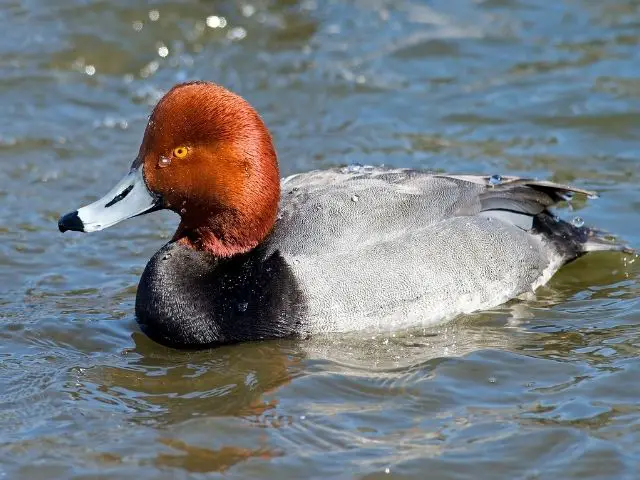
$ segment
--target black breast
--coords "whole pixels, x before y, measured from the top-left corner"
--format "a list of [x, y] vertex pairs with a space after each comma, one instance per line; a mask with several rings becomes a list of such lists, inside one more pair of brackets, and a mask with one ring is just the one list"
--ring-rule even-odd
[[290, 269], [278, 251], [269, 252], [259, 247], [250, 252], [227, 259], [217, 258], [208, 253], [193, 250], [175, 243], [169, 243], [156, 253], [148, 263], [139, 283], [136, 301], [136, 315], [141, 328], [151, 339], [165, 345], [180, 348], [200, 348], [246, 341], [297, 336], [303, 334], [303, 324], [304, 302], [296, 281]]

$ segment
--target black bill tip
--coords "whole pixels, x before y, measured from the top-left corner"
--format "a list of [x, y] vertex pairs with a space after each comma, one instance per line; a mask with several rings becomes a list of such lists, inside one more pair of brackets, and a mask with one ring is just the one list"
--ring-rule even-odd
[[69, 230], [73, 231], [77, 231], [84, 232], [84, 225], [78, 214], [77, 210], [64, 215], [60, 218], [58, 222], [58, 227], [61, 233]]

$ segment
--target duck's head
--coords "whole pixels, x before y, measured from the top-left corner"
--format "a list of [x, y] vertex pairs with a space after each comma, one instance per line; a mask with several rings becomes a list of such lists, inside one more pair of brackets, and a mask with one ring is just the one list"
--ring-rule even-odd
[[280, 193], [280, 184], [276, 155], [270, 135], [258, 114], [244, 99], [217, 85], [203, 82], [176, 85], [158, 102], [149, 119], [139, 151], [129, 173], [105, 196], [93, 203], [63, 216], [58, 223], [60, 231], [70, 230], [88, 232], [102, 230], [128, 218], [163, 209], [169, 209], [179, 214], [182, 219], [173, 239], [194, 248], [208, 251], [219, 257], [226, 257], [252, 249], [266, 237], [274, 225]]

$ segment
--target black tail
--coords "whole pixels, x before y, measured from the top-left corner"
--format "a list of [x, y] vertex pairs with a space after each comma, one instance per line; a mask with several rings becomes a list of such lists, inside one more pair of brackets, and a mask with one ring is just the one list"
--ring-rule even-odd
[[532, 230], [546, 237], [568, 261], [575, 259], [589, 252], [602, 251], [618, 251], [633, 254], [636, 252], [627, 246], [616, 242], [615, 238], [605, 232], [586, 226], [578, 226], [560, 219], [545, 211], [534, 217]]

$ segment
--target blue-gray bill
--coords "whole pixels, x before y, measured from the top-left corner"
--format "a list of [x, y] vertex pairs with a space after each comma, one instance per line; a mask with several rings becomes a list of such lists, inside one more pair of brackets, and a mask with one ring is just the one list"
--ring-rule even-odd
[[64, 232], [68, 230], [86, 232], [90, 232], [102, 230], [129, 218], [160, 209], [160, 198], [149, 191], [145, 183], [143, 175], [143, 166], [132, 169], [120, 182], [104, 196], [98, 200], [73, 212], [68, 213], [60, 218], [58, 222], [59, 231]]

